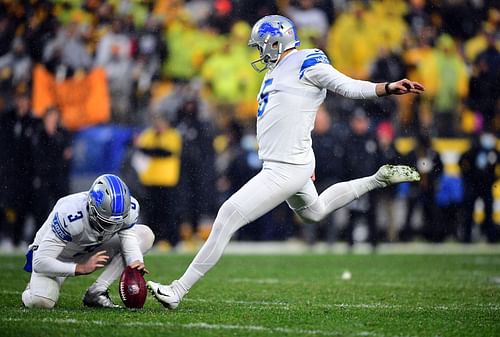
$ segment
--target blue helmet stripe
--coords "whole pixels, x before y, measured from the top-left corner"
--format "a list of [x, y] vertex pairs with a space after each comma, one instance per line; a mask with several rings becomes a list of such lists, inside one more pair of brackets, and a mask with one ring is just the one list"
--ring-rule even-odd
[[124, 210], [125, 206], [124, 191], [121, 181], [117, 177], [113, 176], [113, 178], [116, 182], [117, 185], [119, 189], [119, 191], [116, 196], [116, 208], [117, 206], [116, 212], [117, 214], [115, 215], [123, 215]]
[[121, 183], [117, 177], [112, 175], [106, 177], [110, 185], [112, 194], [112, 215], [122, 215], [124, 211], [125, 203], [124, 196], [124, 192]]
[[116, 180], [116, 184], [118, 185], [119, 191], [116, 196], [117, 196], [116, 201], [116, 205], [117, 207], [116, 212], [119, 213], [115, 215], [122, 215], [124, 211], [124, 206], [125, 202], [124, 197], [124, 191], [121, 183], [119, 179], [113, 176], [113, 179]]
[[107, 180], [109, 185], [111, 189], [111, 207], [112, 215], [116, 214], [115, 213], [116, 205], [116, 201], [115, 194], [116, 194], [115, 190], [115, 186], [112, 181], [111, 176], [106, 176], [106, 180]]

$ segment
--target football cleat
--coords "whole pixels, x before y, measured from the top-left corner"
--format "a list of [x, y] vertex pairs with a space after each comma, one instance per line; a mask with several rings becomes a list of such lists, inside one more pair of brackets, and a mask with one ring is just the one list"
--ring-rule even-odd
[[108, 290], [107, 290], [103, 292], [98, 292], [94, 293], [87, 290], [87, 291], [84, 296], [83, 300], [83, 304], [88, 307], [101, 308], [121, 308], [121, 306], [113, 303], [113, 302], [109, 296], [109, 294]]
[[147, 284], [148, 287], [153, 296], [165, 307], [172, 310], [177, 308], [181, 300], [181, 298], [173, 288], [172, 286], [168, 285], [162, 285], [159, 283], [148, 281]]
[[398, 183], [405, 182], [409, 182], [420, 181], [420, 175], [415, 168], [403, 165], [383, 165], [379, 169], [375, 175], [375, 179], [384, 185], [383, 187]]

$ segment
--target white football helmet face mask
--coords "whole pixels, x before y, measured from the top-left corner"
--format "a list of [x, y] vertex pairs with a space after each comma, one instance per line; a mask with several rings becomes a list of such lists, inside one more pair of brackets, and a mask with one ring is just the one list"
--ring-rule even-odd
[[89, 218], [91, 226], [100, 233], [111, 234], [121, 229], [122, 226], [130, 211], [131, 199], [130, 193], [128, 187], [120, 178], [115, 175], [110, 174], [106, 174], [97, 178], [91, 186], [88, 196]]
[[[277, 15], [270, 15], [262, 18], [253, 26], [248, 44], [251, 47], [257, 47], [259, 51], [260, 55], [259, 59], [251, 63], [252, 66], [256, 71], [261, 72], [267, 69], [273, 69], [282, 53], [287, 50], [299, 46], [300, 42], [298, 39], [295, 26], [291, 20], [283, 16]], [[263, 67], [258, 68], [257, 63], [262, 63]]]

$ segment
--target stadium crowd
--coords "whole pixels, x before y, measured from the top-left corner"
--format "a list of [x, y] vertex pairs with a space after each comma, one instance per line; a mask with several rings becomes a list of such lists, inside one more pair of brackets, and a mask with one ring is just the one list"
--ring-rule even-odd
[[[400, 186], [369, 194], [320, 224], [300, 224], [285, 204], [239, 231], [238, 240], [284, 240], [295, 236], [308, 242], [346, 240], [350, 245], [367, 239], [374, 247], [381, 241], [407, 241], [421, 238], [435, 242], [451, 239], [467, 242], [483, 240], [494, 242], [500, 240], [498, 145], [500, 121], [500, 2], [493, 0], [409, 0], [352, 1], [338, 0], [280, 0], [274, 1], [232, 0], [136, 0], [34, 0], [18, 1], [0, 0], [0, 221], [1, 249], [22, 246], [42, 223], [57, 199], [73, 190], [73, 162], [82, 153], [73, 140], [86, 129], [104, 125], [128, 129], [118, 172], [132, 189], [134, 196], [142, 202], [144, 220], [155, 232], [159, 250], [205, 238], [218, 206], [262, 167], [256, 152], [255, 127], [256, 97], [263, 75], [254, 71], [248, 62], [258, 58], [258, 52], [247, 47], [251, 24], [264, 15], [278, 13], [290, 17], [297, 25], [302, 48], [323, 48], [335, 67], [351, 77], [379, 82], [393, 81], [405, 77], [421, 82], [427, 90], [423, 96], [388, 97], [361, 103], [330, 94], [318, 113], [312, 142], [316, 156], [316, 183], [320, 190], [334, 182], [373, 174], [382, 163], [409, 164], [417, 167], [423, 178], [418, 184]], [[34, 229], [26, 227], [28, 217], [34, 219]]]

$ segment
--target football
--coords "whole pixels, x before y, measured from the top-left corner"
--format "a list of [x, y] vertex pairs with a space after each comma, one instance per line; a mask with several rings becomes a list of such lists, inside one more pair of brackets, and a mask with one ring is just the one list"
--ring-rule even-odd
[[146, 282], [141, 271], [132, 268], [127, 266], [122, 273], [120, 278], [119, 285], [119, 293], [122, 301], [127, 308], [143, 308], [147, 295]]

